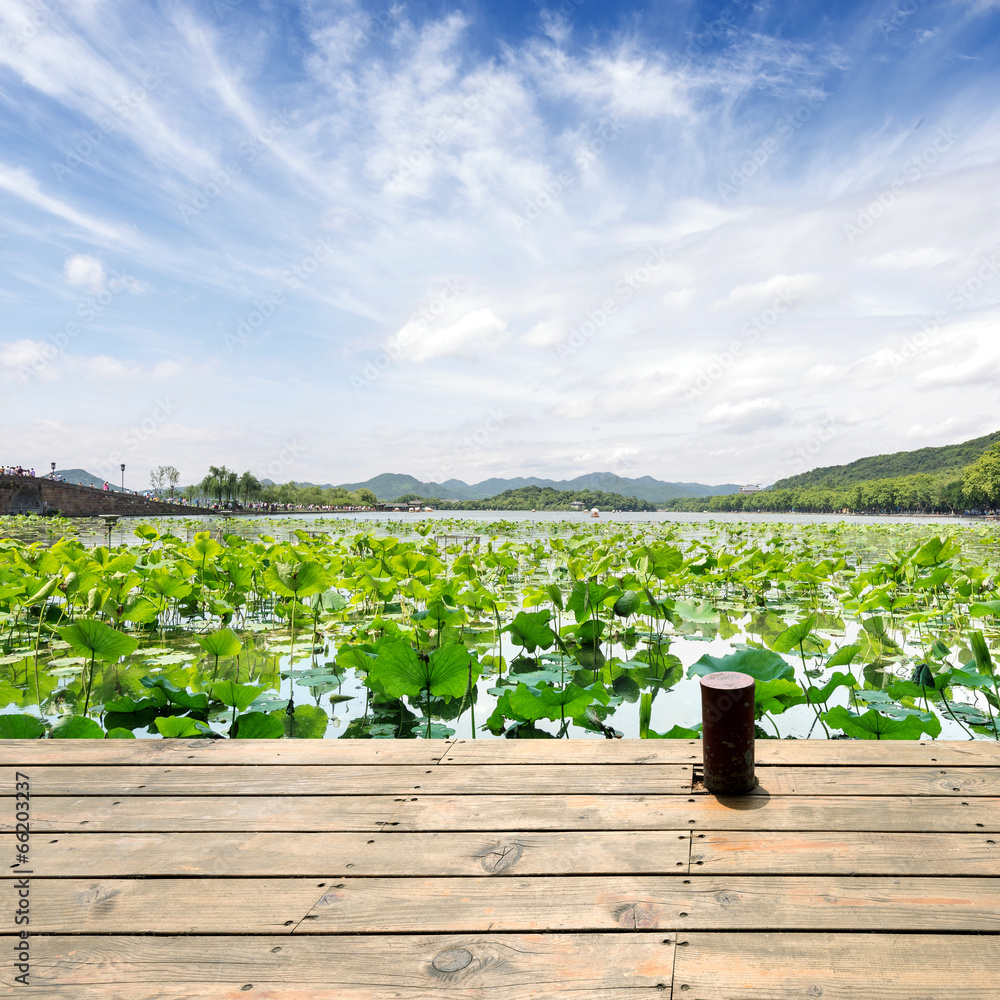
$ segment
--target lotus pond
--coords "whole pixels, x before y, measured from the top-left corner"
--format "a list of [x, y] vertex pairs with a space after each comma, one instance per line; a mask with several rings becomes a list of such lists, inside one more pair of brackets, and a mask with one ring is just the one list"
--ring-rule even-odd
[[1000, 694], [993, 657], [1000, 630], [1000, 558], [991, 526], [822, 523], [642, 521], [610, 522], [438, 519], [389, 523], [359, 520], [232, 520], [127, 522], [118, 527], [0, 518], [0, 738], [106, 738], [160, 737], [253, 738], [597, 737], [688, 738], [699, 735], [698, 674], [736, 669], [754, 676], [759, 737], [898, 739], [989, 737], [1000, 735]]

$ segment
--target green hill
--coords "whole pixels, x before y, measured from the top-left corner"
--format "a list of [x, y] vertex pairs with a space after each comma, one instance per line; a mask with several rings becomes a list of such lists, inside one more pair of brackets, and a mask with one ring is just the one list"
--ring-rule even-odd
[[457, 501], [433, 501], [439, 509], [462, 510], [570, 510], [572, 503], [582, 504], [585, 509], [597, 508], [601, 510], [644, 511], [653, 511], [657, 509], [654, 504], [638, 498], [604, 491], [589, 489], [570, 491], [533, 485], [503, 491], [497, 495], [477, 500]]
[[865, 481], [895, 478], [920, 474], [938, 474], [950, 472], [959, 472], [976, 461], [989, 447], [1000, 440], [1000, 431], [958, 444], [939, 447], [931, 447], [863, 458], [846, 465], [819, 468], [775, 482], [771, 489], [841, 488]]
[[471, 484], [453, 478], [442, 483], [420, 481], [410, 475], [396, 474], [382, 474], [363, 482], [342, 484], [346, 490], [369, 489], [381, 500], [393, 500], [408, 494], [457, 501], [489, 499], [507, 491], [532, 487], [549, 488], [566, 493], [590, 490], [640, 499], [655, 503], [681, 497], [704, 496], [734, 493], [740, 488], [735, 484], [725, 484], [714, 486], [696, 483], [676, 483], [663, 481], [647, 476], [631, 479], [607, 472], [586, 474], [570, 480], [555, 480], [532, 477], [521, 477], [509, 479], [494, 478]]

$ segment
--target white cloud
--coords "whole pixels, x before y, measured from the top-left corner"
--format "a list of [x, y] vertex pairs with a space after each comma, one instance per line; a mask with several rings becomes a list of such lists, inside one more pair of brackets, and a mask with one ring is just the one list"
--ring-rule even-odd
[[104, 268], [100, 261], [94, 257], [82, 254], [73, 256], [66, 261], [64, 269], [69, 284], [75, 286], [84, 286], [88, 288], [95, 294], [99, 294], [105, 290], [106, 286]]
[[480, 308], [468, 312], [458, 320], [447, 325], [438, 325], [424, 321], [415, 321], [403, 328], [396, 336], [398, 343], [410, 345], [406, 351], [406, 356], [417, 362], [424, 362], [434, 358], [457, 357], [475, 361], [481, 353], [495, 352], [504, 344], [507, 324], [489, 308]]
[[566, 332], [564, 325], [560, 321], [546, 321], [538, 322], [521, 337], [520, 341], [530, 346], [539, 347], [553, 347], [565, 340]]
[[760, 397], [736, 403], [720, 403], [710, 409], [702, 419], [702, 423], [710, 425], [718, 425], [730, 431], [743, 433], [775, 427], [784, 423], [787, 417], [787, 406], [774, 398]]
[[904, 270], [926, 267], [949, 262], [955, 260], [955, 253], [941, 248], [927, 246], [913, 249], [897, 248], [874, 258], [873, 263], [883, 267]]
[[[29, 44], [3, 47], [10, 142], [2, 166], [3, 298], [11, 339], [0, 348], [6, 384], [71, 321], [79, 324], [68, 353], [51, 359], [22, 394], [67, 429], [76, 452], [95, 448], [80, 435], [135, 420], [153, 386], [187, 379], [200, 388], [190, 431], [171, 443], [202, 460], [249, 466], [260, 452], [315, 426], [292, 477], [360, 479], [417, 461], [436, 469], [451, 440], [440, 427], [478, 426], [491, 407], [517, 405], [522, 424], [507, 423], [471, 465], [548, 475], [593, 471], [578, 464], [627, 455], [635, 473], [676, 480], [745, 481], [800, 445], [815, 412], [831, 412], [844, 430], [823, 451], [823, 459], [906, 448], [909, 429], [938, 422], [926, 415], [995, 411], [995, 290], [965, 297], [970, 340], [957, 339], [957, 309], [949, 297], [997, 242], [993, 205], [1000, 184], [1000, 116], [985, 41], [961, 78], [942, 71], [957, 38], [977, 46], [941, 13], [926, 7], [920, 25], [939, 34], [886, 62], [859, 13], [794, 41], [773, 37], [748, 6], [746, 27], [696, 55], [683, 52], [690, 38], [657, 29], [648, 18], [624, 25], [606, 4], [558, 20], [535, 17], [483, 46], [486, 24], [473, 6], [456, 15], [433, 16], [426, 5], [367, 8], [353, 0], [287, 6], [307, 36], [288, 46], [278, 6], [240, 4], [216, 16], [196, 5], [153, 5], [149, 0], [62, 6]], [[854, 220], [943, 126], [960, 138], [853, 242], [844, 234]], [[770, 136], [781, 140], [743, 186], [723, 199], [716, 186]], [[392, 341], [404, 349], [359, 390], [350, 380], [369, 362], [363, 348]], [[407, 325], [454, 275], [465, 291], [441, 315]], [[787, 136], [776, 130], [807, 99], [837, 93]], [[954, 313], [945, 336], [917, 341], [916, 330], [942, 308]], [[225, 339], [251, 314], [264, 317], [241, 349], [224, 353]], [[0, 28], [41, 9], [28, 0], [0, 4]], [[100, 288], [121, 294], [86, 319], [86, 298]], [[268, 142], [253, 137], [279, 111], [286, 123]], [[54, 438], [34, 424], [17, 424], [47, 449]], [[334, 411], [342, 433], [330, 444], [320, 430]], [[781, 294], [794, 301], [773, 323], [767, 311]], [[598, 148], [595, 141], [611, 123], [624, 126]], [[92, 381], [115, 388], [95, 401]]]
[[714, 305], [718, 307], [735, 305], [744, 308], [758, 308], [777, 300], [790, 304], [798, 301], [815, 291], [823, 284], [819, 275], [807, 273], [799, 274], [776, 274], [765, 280], [734, 287], [724, 299], [717, 301]]

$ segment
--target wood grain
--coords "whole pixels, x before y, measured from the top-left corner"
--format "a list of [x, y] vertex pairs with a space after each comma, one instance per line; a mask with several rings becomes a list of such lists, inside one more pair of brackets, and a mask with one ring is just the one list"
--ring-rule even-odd
[[801, 832], [782, 834], [750, 831], [696, 834], [692, 840], [691, 871], [707, 873], [891, 875], [993, 875], [1000, 872], [1000, 838], [971, 833], [966, 834], [857, 832], [833, 833]]
[[[442, 768], [434, 765], [330, 765], [74, 766], [36, 766], [30, 773], [34, 795], [320, 795], [407, 795], [412, 793], [461, 795], [506, 794], [682, 794], [692, 792], [692, 765], [625, 764], [608, 767], [569, 764], [558, 766], [529, 764], [513, 767], [491, 763]], [[753, 796], [782, 795], [1000, 796], [1000, 767], [878, 767], [796, 767], [780, 765], [758, 769], [759, 785]], [[0, 795], [14, 795], [14, 781], [0, 787]], [[694, 791], [706, 794], [699, 784]]]
[[775, 934], [702, 933], [680, 934], [674, 978], [674, 997], [702, 1000], [884, 1000], [984, 1000], [1000, 995], [1000, 937], [978, 936], [859, 934], [786, 933]]
[[[639, 990], [653, 996], [669, 996], [675, 945], [660, 932], [602, 935], [534, 934], [524, 935], [286, 936], [41, 936], [32, 939], [32, 994], [51, 1000], [239, 1000], [249, 997], [267, 1000], [479, 1000], [485, 997], [513, 1000], [598, 996], [605, 1000], [634, 1000]], [[25, 988], [10, 982], [5, 968], [0, 995], [15, 995]], [[0, 938], [5, 955], [11, 952], [11, 938]]]
[[[885, 766], [889, 761], [894, 767], [940, 765], [1000, 766], [1000, 743], [992, 740], [957, 741], [859, 741], [818, 740], [757, 740], [755, 746], [755, 760], [759, 766], [782, 765], [810, 766], [816, 765]], [[702, 762], [701, 740], [584, 740], [506, 741], [503, 751], [493, 751], [491, 740], [456, 740], [442, 757], [441, 764], [463, 764], [499, 760], [498, 752], [505, 763], [538, 764], [598, 763], [671, 763]]]
[[[473, 795], [505, 793], [562, 794], [593, 793], [646, 794], [689, 794], [692, 784], [692, 765], [631, 765], [612, 768], [572, 765], [556, 768], [534, 764], [515, 768], [485, 764], [466, 767], [442, 768], [430, 765], [365, 766], [308, 765], [102, 766], [36, 766], [31, 769], [31, 788], [34, 795], [78, 796], [83, 795], [249, 795], [408, 795], [418, 791], [427, 794]], [[14, 796], [14, 781], [0, 787], [0, 794]], [[995, 792], [1000, 795], [1000, 771]]]
[[[203, 741], [199, 740], [57, 741], [4, 741], [0, 852], [15, 856], [14, 771], [28, 772], [31, 783], [31, 990], [47, 1000], [333, 1000], [590, 1000], [635, 1000], [637, 995], [696, 1000], [981, 1000], [1000, 996], [1000, 745], [994, 742], [758, 741], [759, 788], [748, 796], [721, 799], [695, 788], [701, 757], [700, 741]], [[12, 977], [13, 938], [1, 936], [0, 995], [25, 991]], [[8, 901], [19, 873], [0, 865], [0, 887]], [[13, 931], [9, 906], [0, 931]]]
[[[192, 833], [64, 834], [32, 838], [32, 872], [47, 877], [215, 876], [382, 875], [407, 876], [460, 876], [671, 873], [687, 870], [690, 851], [690, 833], [681, 830], [660, 832], [532, 833], [417, 833], [411, 834], [301, 833], [291, 836], [281, 833]], [[0, 879], [20, 877], [6, 866], [0, 868]], [[2, 844], [13, 846], [13, 837], [4, 835]]]
[[[710, 796], [522, 795], [436, 796], [419, 793], [409, 796], [134, 796], [32, 797], [32, 830], [42, 833], [53, 832], [245, 831], [340, 832], [492, 831], [645, 830], [845, 830], [1000, 832], [1000, 798], [760, 796], [720, 799]], [[0, 813], [0, 832], [14, 831], [13, 812]]]
[[91, 741], [57, 740], [0, 740], [5, 765], [20, 767], [45, 764], [82, 765], [117, 764], [121, 765], [226, 764], [340, 764], [347, 765], [438, 764], [454, 740], [414, 740], [292, 739], [270, 740], [138, 739]]
[[580, 932], [663, 929], [794, 930], [805, 928], [845, 931], [1000, 931], [1000, 891], [994, 878], [696, 878], [616, 875], [600, 877], [467, 878], [33, 879], [31, 933], [131, 934], [137, 928], [165, 934], [210, 933], [237, 926], [242, 934], [347, 934], [514, 932]]
[[[217, 740], [146, 739], [133, 741], [91, 741], [3, 740], [4, 763], [13, 766], [60, 764], [64, 765], [133, 764], [267, 764], [282, 765], [328, 763], [368, 765], [375, 764], [578, 764], [605, 765], [632, 763], [685, 764], [702, 762], [701, 740], [622, 740], [586, 739], [539, 741], [485, 740]], [[757, 765], [834, 766], [885, 766], [889, 760], [894, 767], [941, 765], [952, 766], [970, 765], [1000, 767], [1000, 742], [985, 739], [970, 741], [757, 740], [755, 750]]]

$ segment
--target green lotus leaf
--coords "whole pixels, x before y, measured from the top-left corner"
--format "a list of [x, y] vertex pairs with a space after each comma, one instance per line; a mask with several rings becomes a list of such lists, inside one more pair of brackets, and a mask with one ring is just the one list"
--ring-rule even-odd
[[75, 623], [58, 629], [59, 634], [78, 653], [111, 663], [116, 663], [123, 657], [130, 656], [138, 646], [138, 641], [135, 637], [127, 635], [93, 619], [78, 619]]

